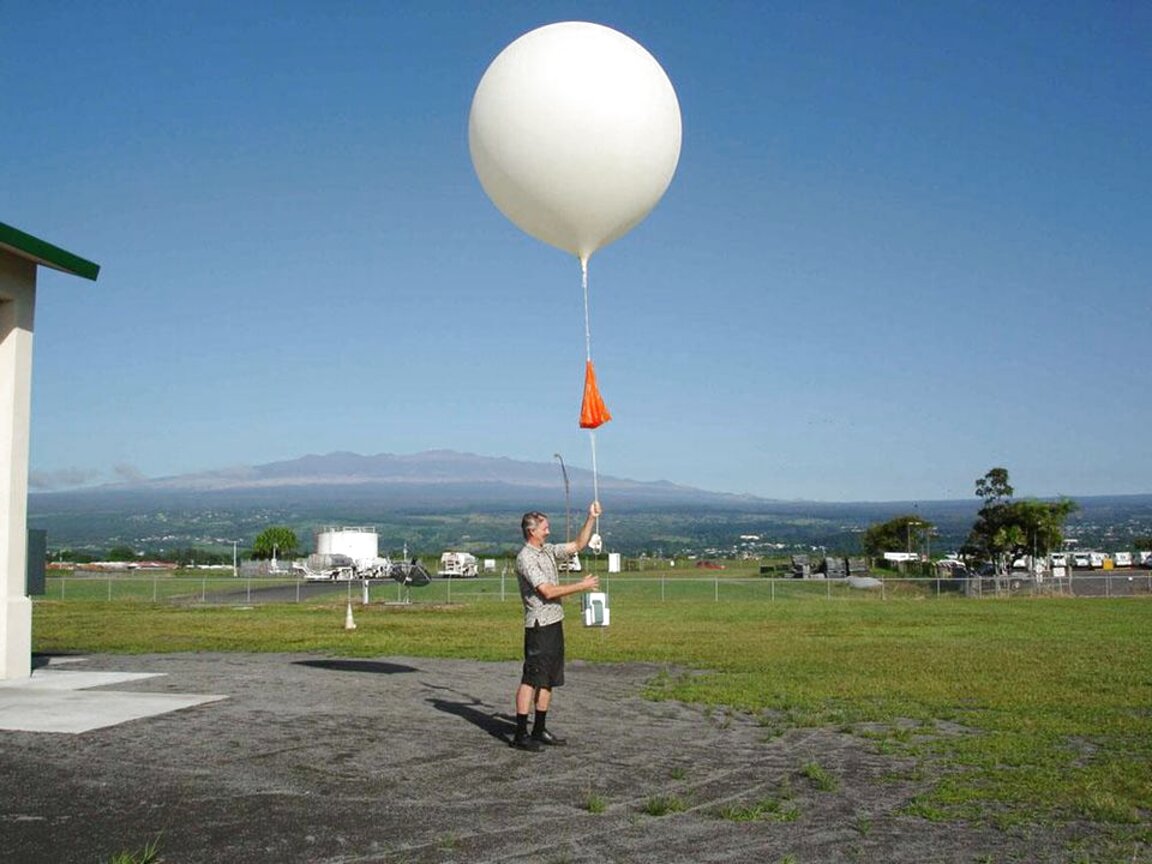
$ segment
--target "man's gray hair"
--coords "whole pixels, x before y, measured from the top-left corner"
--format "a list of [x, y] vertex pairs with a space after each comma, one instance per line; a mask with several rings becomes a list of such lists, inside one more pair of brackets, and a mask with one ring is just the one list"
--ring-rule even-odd
[[525, 540], [529, 539], [530, 533], [538, 526], [540, 522], [547, 519], [547, 515], [537, 511], [533, 511], [523, 514], [521, 526], [523, 536]]

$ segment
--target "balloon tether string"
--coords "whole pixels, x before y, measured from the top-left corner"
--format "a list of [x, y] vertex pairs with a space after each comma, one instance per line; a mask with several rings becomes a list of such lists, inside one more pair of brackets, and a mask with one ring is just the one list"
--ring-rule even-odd
[[[580, 260], [582, 273], [582, 287], [584, 303], [584, 314], [586, 353], [586, 359], [590, 364], [592, 360], [589, 305], [588, 268], [588, 256], [581, 256]], [[594, 493], [593, 500], [599, 501], [596, 438], [594, 429], [589, 429], [591, 447]], [[597, 516], [595, 522], [595, 531], [599, 534], [599, 517]]]
[[591, 341], [589, 307], [588, 268], [588, 261], [587, 257], [581, 257], [582, 279], [582, 285], [584, 304], [584, 317], [586, 349], [586, 360], [591, 362], [592, 358], [591, 349]]

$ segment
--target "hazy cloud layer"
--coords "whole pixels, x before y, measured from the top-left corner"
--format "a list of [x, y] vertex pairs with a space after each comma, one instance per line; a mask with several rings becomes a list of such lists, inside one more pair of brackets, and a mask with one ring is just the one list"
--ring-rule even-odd
[[124, 482], [128, 483], [137, 482], [147, 479], [146, 475], [134, 466], [127, 463], [118, 463], [113, 468], [114, 480], [118, 482]]
[[94, 469], [66, 468], [54, 471], [32, 471], [29, 476], [29, 485], [30, 489], [41, 491], [49, 491], [88, 485], [97, 481], [100, 477], [100, 472]]
[[93, 485], [101, 483], [137, 483], [148, 479], [146, 475], [133, 465], [126, 463], [120, 463], [113, 466], [110, 472], [98, 469], [73, 467], [49, 471], [31, 471], [29, 475], [29, 489], [36, 491], [52, 491]]

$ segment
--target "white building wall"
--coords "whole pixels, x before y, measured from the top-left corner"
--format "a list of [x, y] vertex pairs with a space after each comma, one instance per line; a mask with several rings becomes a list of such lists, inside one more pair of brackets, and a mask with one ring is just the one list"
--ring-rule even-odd
[[37, 264], [0, 250], [0, 679], [26, 678], [31, 675], [32, 605], [25, 592], [27, 541], [27, 508], [33, 326]]

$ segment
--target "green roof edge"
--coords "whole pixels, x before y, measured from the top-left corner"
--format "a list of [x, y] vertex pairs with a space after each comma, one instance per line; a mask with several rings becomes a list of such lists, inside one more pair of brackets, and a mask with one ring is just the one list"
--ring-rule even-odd
[[99, 273], [100, 265], [87, 260], [54, 245], [0, 222], [0, 247], [7, 247], [22, 256], [34, 260], [38, 263], [78, 276], [95, 281]]

